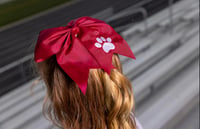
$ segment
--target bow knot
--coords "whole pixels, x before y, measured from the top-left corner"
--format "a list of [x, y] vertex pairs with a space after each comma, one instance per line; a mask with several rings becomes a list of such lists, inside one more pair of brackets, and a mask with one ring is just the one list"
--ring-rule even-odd
[[79, 27], [73, 27], [72, 29], [72, 33], [74, 33], [75, 37], [78, 37], [80, 31]]

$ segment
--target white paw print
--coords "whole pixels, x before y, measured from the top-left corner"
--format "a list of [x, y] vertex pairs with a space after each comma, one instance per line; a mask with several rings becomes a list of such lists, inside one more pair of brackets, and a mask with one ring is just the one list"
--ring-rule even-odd
[[97, 42], [96, 41], [95, 45], [97, 48], [101, 48], [102, 47], [105, 53], [106, 52], [107, 53], [111, 50], [115, 49], [115, 45], [112, 43], [112, 39], [109, 37], [105, 39], [104, 37], [98, 37], [96, 38]]

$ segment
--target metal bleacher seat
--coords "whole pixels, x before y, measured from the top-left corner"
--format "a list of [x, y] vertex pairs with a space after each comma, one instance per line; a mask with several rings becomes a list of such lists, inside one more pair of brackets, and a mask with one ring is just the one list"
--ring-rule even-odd
[[[186, 116], [188, 117], [186, 117], [179, 122], [174, 128], [175, 129], [199, 129], [199, 119], [196, 118], [199, 118], [199, 108], [200, 107], [196, 106], [187, 114], [190, 114]], [[199, 105], [199, 103], [196, 104]]]
[[148, 95], [147, 92], [151, 93], [152, 88], [155, 89], [163, 82], [166, 80], [182, 68], [193, 60], [198, 57], [198, 47], [199, 43], [195, 41], [197, 41], [198, 36], [196, 36], [196, 37], [192, 39], [187, 43], [186, 43], [180, 47], [176, 50], [171, 53], [166, 57], [156, 64], [154, 65], [133, 81], [133, 85], [135, 85], [135, 91], [134, 89], [135, 95], [136, 97], [137, 95], [136, 102], [142, 101], [141, 100], [143, 99]]
[[[197, 18], [199, 18], [199, 10], [198, 9], [194, 9], [194, 10], [190, 12], [183, 16], [182, 17], [183, 20], [191, 20]], [[197, 6], [196, 8], [198, 8]]]
[[[196, 60], [195, 62], [190, 65], [190, 67], [180, 73], [167, 83], [163, 85], [164, 89], [163, 89], [158, 93], [154, 94], [148, 101], [141, 106], [145, 107], [146, 108], [141, 110], [139, 115], [139, 119], [143, 125], [145, 129], [162, 129], [164, 128], [169, 129], [173, 129], [173, 125], [174, 126], [179, 119], [187, 114], [190, 109], [198, 104], [199, 87], [198, 74], [198, 61]], [[189, 129], [193, 129], [195, 128], [191, 128]]]
[[[24, 124], [29, 120], [33, 120], [33, 117], [37, 116], [37, 113], [40, 117], [41, 115], [42, 101], [44, 97], [44, 90], [41, 83], [33, 88], [32, 92], [31, 90], [31, 87], [33, 83], [33, 81], [31, 81], [20, 88], [12, 92], [8, 95], [6, 95], [0, 99], [1, 106], [0, 109], [0, 125], [2, 125], [6, 127], [8, 126], [11, 129], [18, 128]], [[33, 91], [33, 95], [32, 93]]]
[[[163, 10], [147, 19], [148, 29], [154, 28], [155, 27], [160, 23], [165, 21], [166, 19], [168, 22], [169, 18], [168, 20], [169, 14], [169, 9], [167, 8]], [[123, 37], [124, 36], [126, 38], [130, 35], [134, 33], [135, 32], [144, 32], [145, 30], [144, 24], [143, 23], [139, 23], [135, 25], [125, 31], [121, 33]], [[189, 7], [186, 5], [190, 4], [196, 0], [187, 1], [189, 0], [183, 0], [178, 2], [173, 5], [173, 12], [174, 14], [178, 12], [183, 10], [184, 8], [185, 7]]]
[[[194, 1], [195, 5], [194, 3], [193, 6], [190, 6], [186, 8], [188, 9], [181, 10], [181, 9], [179, 10], [175, 8], [172, 9], [173, 12], [173, 10], [178, 12], [174, 14], [176, 15], [172, 15], [172, 18], [176, 20], [173, 20], [174, 23], [173, 24], [177, 22], [179, 22], [177, 21], [181, 19], [188, 20], [193, 20], [191, 19], [196, 17], [194, 16], [197, 16], [199, 11], [195, 8], [199, 8], [198, 7]], [[163, 21], [159, 23], [159, 26], [164, 27], [165, 27], [171, 24], [169, 23], [171, 22], [169, 18], [168, 20]]]
[[[136, 56], [136, 61], [130, 59], [122, 56], [120, 56], [122, 62], [125, 75], [131, 80], [135, 96], [136, 106], [136, 115], [144, 127], [144, 129], [194, 129], [192, 128], [184, 128], [180, 125], [182, 121], [184, 122], [189, 113], [195, 109], [195, 114], [198, 103], [199, 89], [199, 79], [198, 75], [199, 67], [198, 65], [199, 61], [199, 30], [197, 26], [199, 25], [198, 19], [195, 18], [198, 11], [196, 6], [189, 6], [193, 9], [183, 8], [193, 2], [184, 0], [176, 3], [174, 6], [177, 10], [181, 9], [184, 13], [175, 10], [173, 13], [181, 13], [180, 17], [174, 17], [175, 22], [173, 28], [173, 33], [165, 27], [158, 27], [150, 30], [148, 35], [144, 36], [142, 30], [140, 34], [134, 34], [135, 29], [130, 29], [135, 27], [139, 28], [143, 26], [142, 22], [137, 25], [132, 25], [126, 30], [121, 33], [126, 39]], [[55, 127], [42, 116], [42, 103], [44, 98], [45, 92], [44, 84], [41, 82], [33, 88], [31, 93], [31, 87], [34, 80], [32, 80], [19, 88], [5, 95], [0, 98], [0, 129], [49, 129]], [[149, 28], [154, 27], [162, 21], [168, 20], [168, 9], [166, 9], [148, 18]], [[196, 19], [192, 22], [188, 22], [188, 19]], [[109, 8], [107, 11], [112, 12]], [[191, 121], [187, 119], [187, 123]], [[185, 127], [189, 127], [190, 123]]]
[[[10, 120], [12, 117], [13, 119], [13, 115], [15, 114], [18, 114], [23, 111], [29, 107], [35, 105], [33, 104], [37, 103], [42, 100], [43, 97], [44, 99], [44, 93], [40, 91], [41, 92], [35, 93], [32, 97], [28, 97], [28, 98], [23, 100], [22, 102], [22, 100], [13, 107], [6, 106], [8, 107], [1, 113], [0, 121], [4, 122]], [[10, 108], [9, 111], [7, 108]], [[23, 107], [20, 106], [23, 105]]]
[[[161, 38], [161, 39], [157, 41], [159, 43], [154, 43], [151, 47], [139, 55], [135, 58], [138, 58], [136, 62], [135, 62], [131, 60], [127, 60], [127, 62], [125, 62], [123, 66], [125, 67], [124, 72], [127, 74], [129, 78], [132, 78], [150, 66], [158, 60], [159, 60], [169, 53], [173, 47], [180, 43], [179, 39], [180, 40], [184, 33], [184, 31], [182, 31], [182, 32], [171, 35], [172, 34], [165, 34], [165, 36]], [[193, 34], [197, 32], [197, 28], [195, 28], [193, 29], [188, 31], [188, 33], [189, 35], [192, 31], [193, 33]], [[184, 35], [185, 38], [188, 36]], [[137, 49], [137, 44], [135, 46]], [[134, 74], [131, 73], [134, 72]], [[134, 47], [133, 50], [134, 52]]]

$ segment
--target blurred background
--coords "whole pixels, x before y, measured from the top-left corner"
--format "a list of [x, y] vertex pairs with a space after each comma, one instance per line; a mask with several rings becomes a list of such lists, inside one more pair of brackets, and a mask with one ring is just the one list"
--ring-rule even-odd
[[45, 129], [56, 128], [42, 116], [42, 104], [45, 93], [45, 85], [41, 82], [33, 88], [33, 94], [31, 94], [31, 87], [34, 81], [37, 77], [32, 67], [33, 50], [40, 30], [53, 27], [64, 26], [72, 19], [82, 16], [91, 16], [105, 21], [115, 28], [115, 30], [121, 34], [129, 44], [136, 56], [137, 60], [132, 60], [126, 57], [120, 56], [123, 67], [124, 74], [131, 80], [133, 86], [136, 102], [136, 115], [144, 127], [144, 129], [199, 129], [199, 0], [55, 0], [0, 0], [0, 129]]

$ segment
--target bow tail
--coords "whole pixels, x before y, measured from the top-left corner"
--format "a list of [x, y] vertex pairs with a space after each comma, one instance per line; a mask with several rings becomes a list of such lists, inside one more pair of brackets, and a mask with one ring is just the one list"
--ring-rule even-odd
[[56, 55], [58, 64], [61, 66], [61, 67], [71, 78], [80, 88], [84, 95], [86, 93], [87, 85], [89, 74], [89, 69], [92, 68], [100, 68], [99, 64], [98, 64], [94, 58], [89, 52], [82, 44], [79, 40], [79, 39], [74, 38], [76, 39], [71, 39], [73, 40], [73, 44], [70, 44], [69, 48], [64, 46], [60, 53], [59, 53]]
[[133, 53], [128, 44], [124, 39], [122, 42], [123, 43], [118, 43], [114, 44], [118, 46], [116, 48], [113, 52], [113, 53], [117, 53], [121, 55], [126, 56], [131, 58], [136, 59], [135, 55]]

